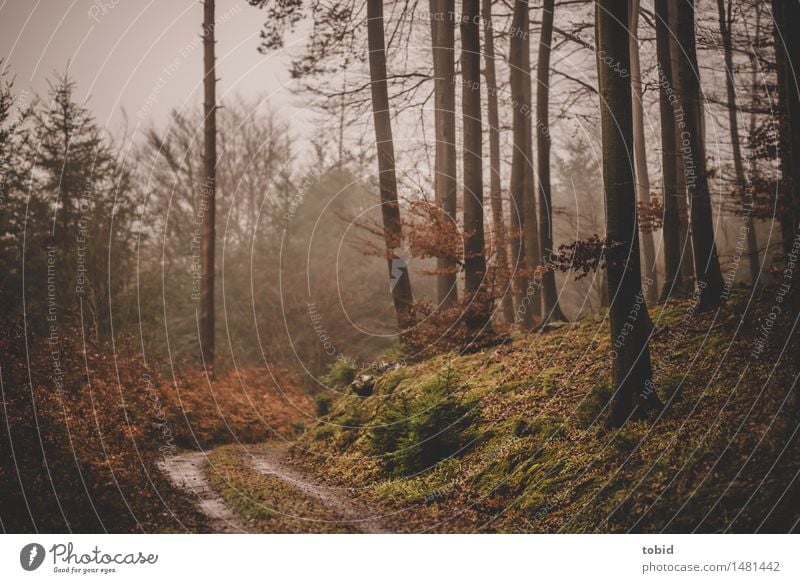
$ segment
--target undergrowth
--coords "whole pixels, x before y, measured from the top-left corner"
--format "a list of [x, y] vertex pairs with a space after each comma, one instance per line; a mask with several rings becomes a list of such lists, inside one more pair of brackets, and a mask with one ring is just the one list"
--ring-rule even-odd
[[792, 356], [800, 349], [799, 336], [785, 337], [792, 323], [776, 321], [768, 349], [754, 358], [753, 351], [769, 302], [749, 303], [749, 291], [737, 287], [719, 313], [698, 314], [688, 299], [650, 310], [655, 329], [651, 342], [655, 384], [665, 407], [657, 419], [629, 423], [620, 430], [608, 430], [603, 423], [613, 391], [607, 322], [599, 315], [548, 333], [515, 334], [513, 342], [468, 354], [443, 354], [378, 376], [375, 395], [363, 399], [347, 394], [331, 404], [330, 411], [300, 438], [306, 464], [324, 466], [324, 472], [340, 483], [365, 485], [364, 495], [370, 503], [389, 506], [420, 530], [531, 532], [787, 532], [800, 516], [800, 486], [792, 480], [800, 469], [800, 450], [794, 433], [798, 418], [793, 387], [800, 365]]

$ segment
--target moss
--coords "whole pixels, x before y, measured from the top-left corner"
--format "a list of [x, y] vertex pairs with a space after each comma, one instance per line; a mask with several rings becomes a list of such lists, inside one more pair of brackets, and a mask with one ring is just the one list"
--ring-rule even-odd
[[524, 380], [520, 381], [513, 381], [501, 384], [494, 389], [496, 392], [503, 393], [507, 393], [518, 392], [526, 389], [532, 386], [532, 381], [528, 380]]
[[563, 419], [559, 416], [551, 415], [541, 415], [532, 419], [518, 418], [513, 421], [513, 432], [516, 437], [534, 436], [543, 439], [549, 439], [561, 435], [567, 429]]
[[[468, 530], [476, 525], [507, 532], [519, 531], [524, 517], [533, 531], [658, 531], [670, 522], [670, 529], [693, 529], [712, 505], [714, 509], [700, 530], [724, 529], [736, 515], [735, 531], [758, 526], [766, 514], [771, 528], [785, 527], [787, 513], [768, 512], [777, 500], [786, 500], [787, 481], [782, 478], [765, 482], [753, 498], [752, 484], [760, 482], [791, 437], [796, 421], [787, 410], [785, 419], [777, 412], [796, 375], [797, 366], [791, 361], [772, 372], [749, 359], [755, 332], [742, 328], [721, 369], [717, 363], [730, 345], [725, 326], [713, 329], [708, 341], [702, 343], [713, 315], [695, 314], [687, 329], [683, 320], [692, 304], [688, 299], [652, 311], [656, 331], [650, 344], [660, 399], [673, 402], [655, 427], [633, 421], [619, 432], [603, 426], [612, 394], [608, 333], [597, 334], [603, 318], [588, 317], [568, 329], [541, 334], [515, 333], [515, 343], [469, 355], [445, 354], [378, 377], [381, 398], [364, 401], [360, 411], [362, 423], [352, 444], [330, 456], [331, 472], [348, 484], [365, 481], [374, 499], [400, 508], [415, 505], [414, 519], [424, 528], [448, 518], [447, 528]], [[453, 456], [416, 466], [423, 457], [416, 447], [437, 426], [435, 405], [449, 402], [465, 405], [472, 418], [458, 431], [462, 445]], [[311, 451], [329, 453], [336, 448], [336, 439], [309, 439], [304, 442]], [[800, 456], [794, 448], [781, 463], [793, 473], [800, 467]], [[329, 419], [341, 419], [350, 406], [336, 402]], [[438, 477], [445, 467], [454, 469], [444, 482]], [[765, 374], [775, 376], [761, 396]], [[451, 388], [435, 397], [437, 383]], [[767, 431], [762, 420], [778, 416]], [[719, 501], [719, 492], [727, 488], [730, 495]], [[675, 342], [679, 325], [686, 335]], [[380, 434], [387, 420], [393, 429]], [[451, 415], [446, 406], [439, 413]], [[766, 316], [756, 313], [755, 322]]]
[[537, 377], [537, 381], [546, 395], [551, 395], [557, 390], [558, 386], [559, 377], [564, 374], [565, 371], [560, 367], [552, 367], [543, 369]]
[[589, 392], [577, 406], [574, 412], [573, 421], [578, 428], [582, 429], [587, 429], [593, 425], [602, 423], [602, 418], [612, 397], [613, 393], [610, 383], [602, 381], [592, 388]]
[[386, 470], [395, 475], [409, 475], [432, 467], [451, 456], [458, 454], [468, 440], [468, 428], [475, 415], [471, 404], [457, 395], [462, 388], [455, 372], [451, 368], [423, 385], [413, 399], [405, 395], [388, 400], [370, 427], [369, 439], [373, 452], [380, 456]]
[[657, 380], [657, 391], [660, 399], [665, 403], [672, 401], [676, 401], [682, 397], [680, 393], [685, 380], [685, 373], [681, 371], [672, 372], [671, 371], [660, 376]]
[[381, 482], [373, 488], [373, 494], [393, 506], [404, 507], [410, 504], [433, 504], [438, 503], [450, 497], [457, 489], [456, 481], [460, 470], [460, 461], [452, 458], [440, 463], [432, 470], [410, 479], [400, 478]]
[[328, 371], [322, 378], [323, 383], [330, 388], [342, 388], [346, 387], [353, 382], [358, 371], [357, 363], [351, 357], [342, 357], [336, 359], [330, 366]]
[[376, 384], [377, 388], [379, 394], [390, 395], [408, 378], [409, 374], [407, 368], [401, 367], [388, 372], [379, 379]]

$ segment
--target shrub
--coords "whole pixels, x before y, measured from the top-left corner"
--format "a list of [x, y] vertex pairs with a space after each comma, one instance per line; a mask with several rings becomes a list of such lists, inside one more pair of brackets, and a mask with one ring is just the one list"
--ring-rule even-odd
[[458, 453], [469, 441], [468, 427], [475, 415], [472, 404], [457, 395], [461, 388], [455, 375], [450, 370], [422, 386], [420, 394], [412, 400], [402, 396], [394, 403], [387, 403], [383, 411], [377, 416], [369, 434], [372, 450], [381, 456], [385, 471], [395, 475], [409, 475], [432, 467]]
[[323, 417], [329, 414], [331, 410], [332, 406], [332, 398], [324, 394], [319, 394], [314, 397], [315, 414], [317, 418]]
[[330, 388], [343, 388], [352, 383], [358, 370], [356, 362], [351, 357], [342, 357], [333, 362], [330, 366], [327, 374], [322, 377], [322, 381]]

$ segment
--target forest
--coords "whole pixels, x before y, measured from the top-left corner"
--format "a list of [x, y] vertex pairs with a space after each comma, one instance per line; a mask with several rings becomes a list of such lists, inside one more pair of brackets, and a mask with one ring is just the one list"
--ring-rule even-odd
[[[126, 81], [118, 96], [95, 91], [80, 63], [84, 53], [54, 47], [60, 63], [40, 90], [18, 40], [51, 34], [34, 7], [23, 31], [12, 30], [11, 10], [27, 15], [24, 1], [6, 9], [0, 69], [0, 531], [12, 533], [783, 533], [800, 532], [800, 282], [800, 2], [783, 0], [187, 0], [181, 17], [192, 30], [182, 49], [160, 53], [148, 88]], [[113, 27], [129, 3], [80, 1], [78, 20], [114, 33], [100, 41], [111, 56], [118, 46], [151, 64], [152, 50]], [[271, 71], [248, 74], [246, 90], [233, 70], [232, 43]], [[148, 11], [149, 27], [166, 36], [173, 31]]]

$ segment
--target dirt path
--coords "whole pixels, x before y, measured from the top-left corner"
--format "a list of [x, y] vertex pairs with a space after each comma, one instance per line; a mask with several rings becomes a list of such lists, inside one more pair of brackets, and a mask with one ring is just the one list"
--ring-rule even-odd
[[[247, 455], [254, 471], [281, 480], [303, 495], [315, 498], [343, 523], [348, 524], [361, 533], [383, 533], [390, 532], [376, 514], [349, 496], [346, 490], [325, 485], [292, 464], [288, 458], [288, 448], [280, 445], [252, 449]], [[207, 456], [206, 452], [195, 452], [175, 456], [161, 462], [162, 469], [176, 487], [186, 492], [195, 499], [198, 507], [208, 518], [213, 532], [230, 533], [250, 532], [246, 522], [213, 488], [204, 473], [204, 467]]]
[[204, 467], [206, 460], [206, 452], [194, 452], [163, 459], [159, 464], [163, 471], [176, 487], [186, 492], [192, 497], [202, 513], [208, 517], [211, 530], [216, 533], [245, 533], [249, 531], [245, 523], [231, 506], [226, 503], [223, 499], [212, 487], [205, 476]]
[[286, 447], [277, 446], [261, 448], [251, 456], [252, 467], [260, 473], [275, 477], [287, 483], [304, 493], [317, 499], [336, 516], [343, 522], [350, 524], [361, 533], [385, 533], [390, 532], [379, 516], [362, 504], [351, 497], [345, 489], [325, 485], [309, 476], [288, 461], [288, 451]]

